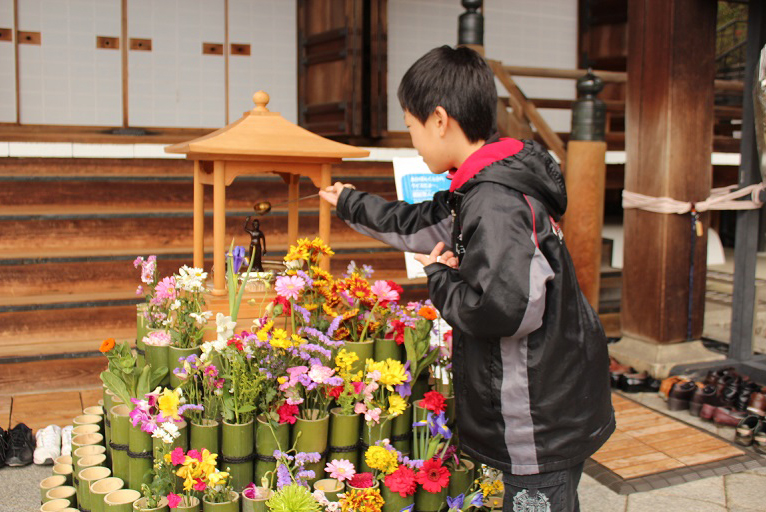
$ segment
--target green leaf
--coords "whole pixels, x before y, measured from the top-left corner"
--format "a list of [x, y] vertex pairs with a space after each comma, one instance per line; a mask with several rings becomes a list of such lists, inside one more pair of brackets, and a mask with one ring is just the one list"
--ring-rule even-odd
[[168, 373], [168, 368], [163, 366], [157, 368], [152, 371], [149, 381], [149, 392], [153, 391], [162, 381]]
[[125, 382], [112, 372], [108, 371], [103, 371], [100, 375], [101, 380], [107, 387], [110, 390], [114, 393], [128, 406], [131, 404], [130, 399], [131, 397]]
[[151, 391], [149, 388], [150, 384], [150, 379], [151, 369], [149, 365], [145, 365], [141, 372], [137, 382], [136, 388], [135, 392], [136, 394], [135, 398], [139, 399], [143, 399], [145, 395]]

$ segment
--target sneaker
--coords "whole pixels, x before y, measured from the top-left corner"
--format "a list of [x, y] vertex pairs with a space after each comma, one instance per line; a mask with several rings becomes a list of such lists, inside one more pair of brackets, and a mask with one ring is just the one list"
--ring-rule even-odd
[[25, 466], [31, 464], [33, 459], [33, 454], [35, 443], [31, 429], [22, 422], [10, 430], [10, 445], [7, 453], [6, 464], [12, 467]]
[[56, 425], [50, 425], [42, 429], [39, 429], [36, 434], [36, 447], [34, 451], [33, 458], [34, 463], [38, 465], [52, 465], [55, 459], [61, 455], [61, 428]]
[[5, 466], [6, 457], [10, 447], [9, 440], [9, 433], [0, 427], [0, 467]]
[[72, 455], [71, 451], [72, 445], [72, 435], [73, 425], [68, 425], [63, 428], [61, 432], [61, 455], [66, 456]]

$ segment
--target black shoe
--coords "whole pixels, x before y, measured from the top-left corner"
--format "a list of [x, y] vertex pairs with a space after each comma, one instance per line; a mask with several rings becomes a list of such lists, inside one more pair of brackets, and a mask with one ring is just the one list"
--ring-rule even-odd
[[0, 467], [5, 466], [6, 458], [10, 448], [9, 439], [9, 433], [4, 430], [5, 429], [0, 428]]
[[10, 430], [10, 446], [6, 454], [6, 464], [12, 467], [25, 466], [32, 463], [35, 444], [31, 429], [22, 422]]

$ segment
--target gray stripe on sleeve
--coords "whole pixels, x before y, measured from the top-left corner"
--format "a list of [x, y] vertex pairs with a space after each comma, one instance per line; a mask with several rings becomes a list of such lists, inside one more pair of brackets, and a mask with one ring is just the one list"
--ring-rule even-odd
[[503, 370], [503, 379], [501, 387], [501, 411], [505, 425], [504, 436], [507, 450], [512, 463], [513, 473], [521, 475], [539, 473], [534, 435], [534, 425], [531, 410], [527, 365], [528, 351], [528, 334], [542, 326], [542, 319], [545, 307], [546, 283], [553, 278], [553, 272], [549, 264], [539, 249], [536, 247], [530, 266], [529, 299], [525, 313], [518, 330], [513, 336], [501, 338], [500, 347]]
[[394, 232], [380, 232], [358, 223], [347, 222], [348, 226], [362, 234], [372, 237], [400, 250], [426, 254], [430, 253], [438, 242], [444, 242], [447, 248], [451, 248], [451, 241], [452, 217], [446, 217], [438, 223], [428, 226], [414, 233], [404, 235]]

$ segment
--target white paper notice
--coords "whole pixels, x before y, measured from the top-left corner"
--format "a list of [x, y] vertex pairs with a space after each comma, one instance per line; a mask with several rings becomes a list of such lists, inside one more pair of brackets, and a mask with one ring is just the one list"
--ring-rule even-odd
[[[421, 157], [394, 157], [393, 162], [397, 195], [398, 199], [412, 204], [432, 199], [435, 192], [449, 189], [450, 181], [446, 178], [446, 174], [432, 174]], [[405, 261], [408, 279], [413, 279], [426, 276], [422, 265], [414, 259], [414, 253], [405, 252]]]

